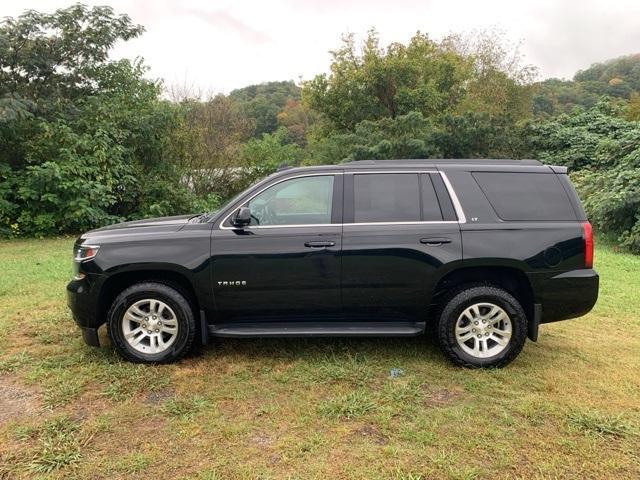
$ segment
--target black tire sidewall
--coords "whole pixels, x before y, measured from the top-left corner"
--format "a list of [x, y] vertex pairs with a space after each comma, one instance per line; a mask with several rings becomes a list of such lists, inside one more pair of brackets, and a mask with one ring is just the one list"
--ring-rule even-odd
[[[477, 368], [484, 367], [499, 367], [510, 363], [521, 351], [526, 340], [527, 324], [526, 314], [517, 300], [511, 295], [505, 291], [496, 287], [480, 286], [461, 290], [447, 303], [442, 313], [439, 324], [439, 339], [442, 349], [454, 362], [467, 367]], [[484, 302], [495, 304], [505, 310], [510, 319], [512, 327], [512, 336], [506, 348], [496, 355], [486, 358], [477, 358], [470, 355], [463, 350], [458, 343], [455, 334], [455, 326], [460, 314], [471, 305]]]
[[[119, 295], [113, 303], [108, 315], [108, 331], [112, 342], [122, 356], [128, 360], [138, 363], [166, 363], [174, 361], [186, 353], [192, 345], [195, 332], [195, 322], [192, 309], [188, 301], [178, 291], [164, 284], [146, 282], [135, 285], [127, 289]], [[122, 329], [122, 318], [127, 309], [134, 303], [144, 299], [156, 299], [165, 303], [172, 309], [176, 316], [178, 325], [178, 334], [176, 339], [169, 349], [156, 354], [146, 354], [133, 349], [125, 339]]]

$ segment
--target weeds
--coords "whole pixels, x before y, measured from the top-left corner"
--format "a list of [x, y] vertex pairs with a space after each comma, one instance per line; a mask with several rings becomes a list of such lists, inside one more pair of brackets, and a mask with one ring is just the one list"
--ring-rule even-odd
[[571, 428], [579, 430], [591, 435], [600, 436], [626, 437], [637, 433], [633, 425], [621, 415], [611, 415], [594, 412], [572, 411], [568, 416], [568, 423]]
[[364, 391], [355, 391], [348, 394], [333, 398], [323, 402], [318, 407], [321, 414], [327, 417], [341, 419], [339, 418], [351, 419], [362, 416], [374, 410], [376, 406], [375, 404]]

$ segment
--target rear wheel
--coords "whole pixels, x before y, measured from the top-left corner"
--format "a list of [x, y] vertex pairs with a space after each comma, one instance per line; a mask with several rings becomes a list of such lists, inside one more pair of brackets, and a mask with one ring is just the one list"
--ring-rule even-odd
[[450, 295], [441, 314], [438, 326], [438, 340], [443, 351], [453, 362], [469, 368], [488, 367], [501, 367], [511, 362], [521, 351], [526, 340], [527, 318], [521, 305], [512, 295], [500, 288], [486, 285], [476, 285], [460, 289]]
[[138, 363], [168, 363], [176, 360], [189, 351], [193, 343], [196, 327], [192, 308], [186, 298], [174, 288], [164, 284], [152, 282], [143, 282], [128, 288], [115, 299], [108, 314], [108, 331], [112, 342], [118, 351], [125, 359]]

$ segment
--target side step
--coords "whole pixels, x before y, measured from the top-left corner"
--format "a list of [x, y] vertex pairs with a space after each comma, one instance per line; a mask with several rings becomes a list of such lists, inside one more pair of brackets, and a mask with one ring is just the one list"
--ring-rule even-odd
[[416, 336], [425, 332], [425, 322], [398, 322], [277, 322], [233, 323], [209, 325], [208, 330], [210, 336], [225, 337], [340, 337], [349, 336], [360, 337]]

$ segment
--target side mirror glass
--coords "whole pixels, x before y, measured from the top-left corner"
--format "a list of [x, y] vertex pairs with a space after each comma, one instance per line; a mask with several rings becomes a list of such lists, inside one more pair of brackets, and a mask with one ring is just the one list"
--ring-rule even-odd
[[251, 223], [251, 210], [247, 207], [241, 207], [237, 212], [233, 218], [232, 222], [233, 226], [239, 228], [243, 228], [247, 226]]

